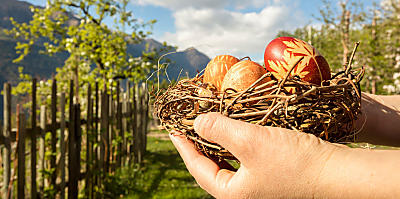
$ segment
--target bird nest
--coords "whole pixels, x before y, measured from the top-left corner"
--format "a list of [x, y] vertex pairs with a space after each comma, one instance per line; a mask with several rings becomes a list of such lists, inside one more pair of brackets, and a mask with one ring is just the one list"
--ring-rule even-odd
[[[312, 134], [324, 140], [337, 143], [349, 141], [354, 138], [356, 132], [355, 121], [360, 113], [361, 103], [360, 82], [364, 74], [364, 69], [352, 70], [350, 63], [344, 71], [336, 74], [330, 80], [324, 81], [320, 86], [306, 82], [295, 76], [290, 76], [291, 70], [287, 72], [285, 78], [279, 81], [273, 78], [271, 74], [267, 73], [245, 90], [240, 92], [229, 90], [220, 93], [211, 85], [202, 82], [202, 76], [198, 75], [191, 79], [180, 80], [174, 85], [170, 85], [164, 93], [156, 97], [155, 110], [162, 126], [168, 131], [181, 133], [194, 142], [197, 149], [209, 157], [227, 159], [236, 159], [231, 153], [219, 145], [208, 141], [202, 138], [194, 131], [193, 124], [195, 119], [198, 115], [210, 112], [218, 112], [230, 118], [264, 126], [279, 127]], [[269, 76], [273, 79], [260, 85], [258, 83]]]

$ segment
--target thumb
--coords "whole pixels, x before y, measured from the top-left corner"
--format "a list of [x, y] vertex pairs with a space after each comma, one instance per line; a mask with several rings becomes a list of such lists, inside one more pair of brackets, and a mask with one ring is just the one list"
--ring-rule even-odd
[[206, 113], [198, 116], [195, 120], [194, 125], [194, 129], [199, 136], [211, 142], [214, 142], [219, 144], [230, 152], [243, 163], [248, 161], [252, 157], [254, 153], [257, 149], [256, 145], [259, 145], [254, 142], [260, 142], [263, 138], [268, 132], [267, 128], [237, 120], [233, 120], [218, 113]]

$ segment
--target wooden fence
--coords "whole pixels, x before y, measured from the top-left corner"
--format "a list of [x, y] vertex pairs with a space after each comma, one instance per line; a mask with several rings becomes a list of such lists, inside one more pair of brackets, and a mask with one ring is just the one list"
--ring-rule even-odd
[[[74, 86], [71, 80], [68, 96], [64, 93], [57, 93], [57, 82], [53, 79], [51, 95], [51, 106], [37, 105], [37, 82], [34, 78], [32, 83], [31, 108], [29, 118], [20, 105], [16, 106], [15, 116], [12, 111], [11, 87], [9, 83], [4, 84], [3, 94], [4, 100], [4, 115], [3, 128], [0, 134], [0, 148], [2, 145], [2, 165], [3, 173], [1, 187], [1, 198], [43, 198], [52, 197], [65, 198], [66, 194], [70, 198], [77, 198], [79, 193], [84, 193], [89, 198], [97, 198], [102, 195], [96, 195], [103, 187], [104, 178], [108, 173], [112, 173], [118, 168], [130, 163], [141, 163], [146, 147], [146, 137], [149, 108], [148, 110], [149, 96], [145, 84], [133, 84], [128, 82], [124, 92], [118, 81], [116, 88], [107, 91], [107, 87], [100, 92], [98, 82], [93, 90], [89, 84], [85, 101], [85, 109], [78, 103], [74, 103]], [[15, 129], [11, 126], [13, 114], [15, 118]], [[40, 109], [39, 124], [37, 120], [37, 113]], [[29, 129], [26, 119], [30, 119]]]

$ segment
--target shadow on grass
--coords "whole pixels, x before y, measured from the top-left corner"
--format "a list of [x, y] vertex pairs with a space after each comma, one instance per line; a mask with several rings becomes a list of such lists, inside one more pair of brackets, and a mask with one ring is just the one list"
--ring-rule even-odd
[[115, 173], [115, 175], [108, 177], [105, 192], [105, 197], [115, 198], [117, 197], [134, 198], [213, 198], [199, 187], [193, 178], [187, 170], [182, 160], [170, 141], [166, 140], [162, 140], [155, 138], [148, 138], [148, 151], [145, 155], [145, 159], [142, 165], [133, 165], [122, 169]]

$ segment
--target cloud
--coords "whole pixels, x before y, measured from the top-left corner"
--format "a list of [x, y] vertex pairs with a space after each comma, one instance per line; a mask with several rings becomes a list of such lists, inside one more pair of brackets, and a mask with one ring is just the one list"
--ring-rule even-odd
[[181, 9], [190, 7], [197, 8], [220, 7], [219, 8], [223, 7], [226, 3], [226, 0], [217, 1], [213, 0], [163, 0], [138, 0], [136, 3], [140, 5], [152, 5], [164, 7], [173, 10]]
[[305, 24], [306, 22], [301, 12], [297, 12], [298, 5], [288, 0], [250, 0], [246, 1], [240, 0], [178, 0], [137, 0], [135, 4], [161, 6], [171, 10], [174, 18], [175, 32], [166, 32], [163, 36], [155, 39], [166, 41], [170, 44], [178, 46], [182, 50], [193, 46], [211, 57], [220, 54], [231, 54], [238, 57], [251, 56], [257, 61], [262, 60], [265, 47], [269, 41], [275, 37], [279, 30], [292, 30]]
[[132, 2], [141, 5], [152, 5], [164, 7], [173, 10], [177, 10], [187, 8], [194, 8], [198, 9], [209, 8], [214, 8], [212, 9], [221, 8], [232, 7], [238, 9], [243, 9], [251, 7], [255, 8], [262, 7], [269, 4], [281, 2], [283, 0], [249, 0], [245, 1], [241, 0], [139, 0]]
[[255, 59], [260, 60], [263, 54], [267, 43], [274, 38], [279, 30], [291, 29], [298, 26], [302, 17], [296, 16], [297, 14], [283, 6], [267, 6], [258, 12], [247, 12], [233, 11], [225, 9], [213, 9], [209, 8], [201, 9], [189, 8], [178, 10], [174, 13], [176, 33], [166, 33], [161, 39], [179, 47], [183, 49], [190, 47], [194, 47], [212, 57], [219, 54], [231, 54], [240, 57], [251, 55], [256, 55]]

